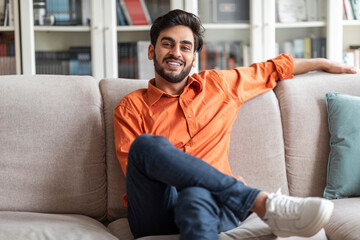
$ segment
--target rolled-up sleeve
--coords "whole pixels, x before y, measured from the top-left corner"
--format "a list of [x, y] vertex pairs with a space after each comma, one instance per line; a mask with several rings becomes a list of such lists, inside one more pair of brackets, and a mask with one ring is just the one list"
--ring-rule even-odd
[[248, 100], [274, 88], [279, 80], [281, 80], [293, 78], [294, 61], [291, 55], [282, 54], [265, 62], [255, 63], [247, 67], [239, 67], [232, 70], [222, 70], [217, 72], [222, 81], [225, 88], [232, 97], [238, 100], [240, 105]]

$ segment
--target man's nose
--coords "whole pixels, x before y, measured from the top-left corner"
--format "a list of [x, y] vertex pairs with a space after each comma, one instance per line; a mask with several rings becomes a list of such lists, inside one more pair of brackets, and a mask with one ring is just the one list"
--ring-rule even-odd
[[178, 58], [181, 56], [180, 47], [180, 45], [176, 45], [178, 44], [174, 45], [175, 46], [171, 49], [170, 54], [175, 57]]

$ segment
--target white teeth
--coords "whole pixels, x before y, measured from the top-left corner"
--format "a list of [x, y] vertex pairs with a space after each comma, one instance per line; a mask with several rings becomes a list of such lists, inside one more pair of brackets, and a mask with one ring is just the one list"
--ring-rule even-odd
[[180, 66], [180, 64], [175, 62], [168, 62], [169, 65]]

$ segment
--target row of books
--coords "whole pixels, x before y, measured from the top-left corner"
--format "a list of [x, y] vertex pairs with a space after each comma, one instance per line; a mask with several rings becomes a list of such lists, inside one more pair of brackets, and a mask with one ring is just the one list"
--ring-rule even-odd
[[[159, 0], [155, 0], [147, 1], [147, 5], [144, 0], [116, 0], [117, 15], [118, 25], [150, 25], [154, 19], [162, 14], [167, 12], [170, 8], [169, 1]], [[152, 14], [150, 16], [150, 10], [149, 12], [148, 5], [151, 9]]]
[[322, 37], [305, 37], [307, 38], [296, 39], [279, 43], [276, 43], [276, 54], [283, 53], [290, 54], [296, 58], [320, 58], [318, 57], [326, 58], [326, 38]]
[[148, 59], [148, 47], [151, 41], [137, 41], [139, 42], [134, 42], [118, 43], [118, 76], [121, 78], [149, 79], [153, 78], [155, 75], [154, 69], [153, 62]]
[[37, 25], [90, 25], [91, 15], [91, 7], [90, 0], [34, 0], [33, 4], [34, 10], [34, 24]]
[[343, 0], [344, 14], [344, 19], [347, 20], [360, 20], [360, 1], [358, 0]]
[[35, 53], [36, 63], [36, 74], [48, 74], [71, 75], [92, 75], [91, 55], [91, 51], [90, 47], [70, 47], [69, 51], [38, 51]]
[[16, 0], [0, 0], [0, 26], [14, 26], [14, 14], [13, 16], [14, 2]]
[[202, 49], [199, 54], [199, 67], [200, 71], [210, 69], [215, 69], [219, 70], [224, 69], [232, 69], [241, 66], [248, 65], [248, 45], [244, 44], [240, 41], [233, 42], [205, 42]]
[[15, 56], [15, 52], [14, 37], [12, 34], [0, 34], [0, 57], [13, 57]]
[[16, 65], [15, 54], [14, 35], [12, 34], [0, 34], [0, 75], [3, 75], [16, 74]]
[[343, 52], [343, 62], [344, 62], [353, 66], [357, 68], [358, 69], [360, 69], [360, 46], [358, 45], [351, 45], [348, 50]]
[[276, 16], [277, 18], [277, 22], [286, 23], [300, 22], [307, 21], [326, 21], [326, 0], [276, 0], [276, 8], [277, 12]]

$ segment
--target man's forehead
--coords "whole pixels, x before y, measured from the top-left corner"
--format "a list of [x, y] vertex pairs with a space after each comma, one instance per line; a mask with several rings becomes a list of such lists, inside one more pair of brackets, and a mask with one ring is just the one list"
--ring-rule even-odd
[[172, 27], [169, 27], [161, 31], [158, 38], [159, 41], [168, 40], [176, 42], [185, 42], [189, 43], [190, 42], [193, 46], [194, 40], [194, 36], [192, 31], [189, 27], [180, 25]]

